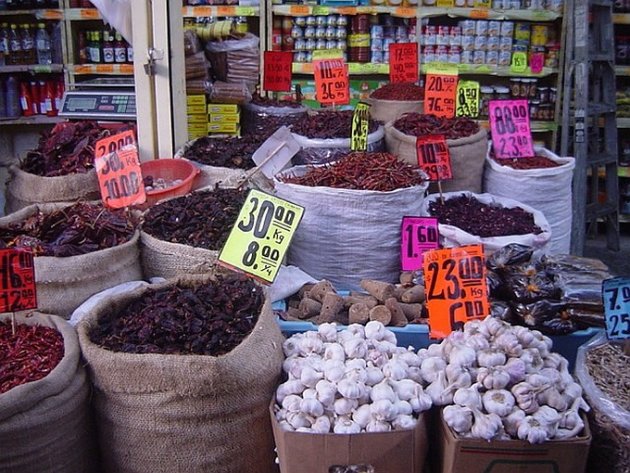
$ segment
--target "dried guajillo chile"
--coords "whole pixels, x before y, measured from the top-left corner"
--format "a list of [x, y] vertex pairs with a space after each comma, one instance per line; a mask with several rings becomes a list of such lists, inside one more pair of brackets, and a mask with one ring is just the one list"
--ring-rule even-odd
[[493, 159], [499, 164], [503, 166], [508, 166], [514, 169], [520, 170], [539, 169], [544, 169], [558, 167], [563, 164], [552, 160], [547, 157], [539, 155], [522, 158], [499, 158], [495, 156], [493, 151], [491, 149], [490, 154], [491, 159]]
[[478, 133], [480, 129], [478, 124], [474, 121], [465, 117], [446, 118], [423, 114], [414, 112], [405, 114], [395, 121], [393, 127], [405, 134], [414, 136], [435, 135], [444, 135], [445, 138], [453, 140], [470, 136]]
[[[315, 139], [351, 138], [352, 130], [353, 111], [349, 110], [339, 111], [325, 110], [312, 114], [306, 115], [292, 125], [291, 131], [299, 135]], [[369, 120], [368, 134], [376, 131], [378, 127], [377, 121]]]
[[401, 162], [393, 155], [388, 153], [368, 152], [352, 152], [334, 163], [316, 167], [310, 167], [304, 176], [284, 176], [278, 177], [282, 182], [314, 187], [315, 186], [387, 192], [402, 188], [410, 187], [423, 184], [425, 180], [418, 167]]
[[59, 332], [53, 328], [33, 325], [15, 324], [15, 335], [10, 321], [0, 321], [0, 394], [4, 393], [17, 386], [44, 378], [55, 368], [64, 356], [64, 343], [63, 338]]
[[424, 89], [421, 87], [412, 83], [390, 83], [385, 85], [384, 85], [374, 91], [370, 96], [370, 98], [384, 100], [407, 101], [411, 101], [422, 100], [424, 96]]
[[261, 106], [270, 107], [281, 107], [300, 108], [304, 106], [300, 103], [293, 100], [275, 99], [268, 97], [263, 97], [258, 94], [254, 94], [250, 103]]
[[80, 121], [76, 122], [65, 122], [59, 123], [48, 133], [43, 133], [36, 149], [28, 152], [25, 158], [20, 164], [20, 168], [26, 172], [37, 175], [49, 177], [86, 172], [94, 167], [94, 157], [95, 145], [97, 141], [110, 135], [110, 130], [100, 127], [95, 121]]
[[236, 220], [241, 207], [245, 203], [246, 192], [236, 189], [216, 189], [211, 191], [198, 192], [161, 203], [150, 208], [144, 216], [143, 231], [155, 237], [166, 241], [215, 250], [222, 248]]
[[65, 257], [79, 255], [117, 246], [130, 240], [135, 232], [135, 225], [124, 209], [113, 210], [107, 209], [101, 204], [79, 202], [70, 206], [45, 214], [39, 211], [19, 223], [10, 224], [7, 228], [0, 229], [0, 248], [28, 248], [37, 256], [48, 256]]

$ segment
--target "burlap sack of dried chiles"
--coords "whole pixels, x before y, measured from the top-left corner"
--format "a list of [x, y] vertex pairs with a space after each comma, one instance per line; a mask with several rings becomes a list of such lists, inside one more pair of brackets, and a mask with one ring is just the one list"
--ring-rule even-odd
[[[64, 354], [59, 363], [43, 378], [13, 387], [0, 395], [0, 470], [4, 473], [77, 473], [98, 472], [95, 436], [89, 402], [89, 384], [82, 361], [78, 339], [73, 327], [59, 317], [37, 312], [28, 317], [16, 315], [16, 323], [56, 328], [63, 338]], [[2, 315], [0, 321], [10, 323], [11, 315]]]
[[[243, 307], [246, 290], [251, 302], [253, 282], [228, 284], [224, 281], [214, 292], [202, 288], [200, 279], [172, 281], [132, 291], [102, 302], [78, 326], [79, 338], [94, 388], [94, 403], [105, 472], [126, 473], [220, 472], [241, 473], [251, 471], [270, 473], [275, 471], [273, 442], [267, 408], [280, 375], [283, 358], [281, 345], [283, 340], [267, 299], [255, 315], [251, 309], [261, 302]], [[137, 330], [149, 330], [156, 336], [150, 343], [164, 347], [163, 339], [181, 338], [183, 332], [191, 335], [188, 346], [206, 349], [228, 341], [225, 337], [225, 322], [211, 322], [197, 311], [195, 316], [179, 315], [200, 303], [209, 314], [224, 311], [231, 321], [238, 319], [240, 325], [247, 316], [254, 326], [236, 347], [221, 355], [198, 354], [127, 353], [99, 346], [112, 344], [106, 338], [117, 324], [123, 324], [119, 329], [127, 331], [137, 316], [122, 322], [120, 318], [133, 313], [138, 304], [150, 303], [148, 318], [154, 321], [148, 324], [145, 317]], [[193, 287], [201, 302], [193, 296], [186, 296], [186, 301], [150, 292], [168, 290], [178, 284], [178, 288]], [[157, 296], [165, 303], [175, 300], [179, 307], [166, 310], [177, 313], [168, 317], [151, 303]], [[135, 346], [129, 350], [144, 350]], [[151, 346], [147, 351], [158, 351]]]
[[[142, 278], [138, 248], [139, 231], [130, 229], [125, 241], [118, 245], [81, 254], [76, 249], [81, 246], [81, 231], [73, 232], [73, 220], [61, 216], [62, 222], [58, 223], [59, 228], [65, 227], [70, 229], [58, 237], [58, 242], [65, 238], [68, 243], [63, 251], [70, 256], [38, 256], [42, 250], [41, 240], [35, 241], [28, 236], [24, 237], [18, 236], [27, 245], [35, 248], [34, 262], [38, 307], [42, 311], [59, 315], [66, 318], [83, 302], [91, 296], [103, 290], [121, 283]], [[76, 203], [71, 206], [67, 204], [44, 204], [32, 205], [0, 219], [0, 238], [6, 243], [21, 231], [15, 232], [11, 228], [26, 221], [35, 222], [42, 215], [46, 216], [58, 211], [80, 205], [97, 205], [95, 215], [88, 217], [88, 224], [93, 227], [103, 222], [103, 229], [107, 232], [107, 224], [105, 215], [101, 204]], [[59, 249], [60, 245], [48, 245]]]

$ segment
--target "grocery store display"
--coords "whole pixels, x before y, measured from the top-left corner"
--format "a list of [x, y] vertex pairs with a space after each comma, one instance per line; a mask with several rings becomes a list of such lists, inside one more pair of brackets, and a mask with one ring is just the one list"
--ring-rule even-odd
[[[283, 338], [275, 321], [268, 300], [262, 306], [263, 288], [240, 275], [220, 277], [211, 275], [207, 278], [173, 280], [119, 294], [97, 303], [91, 313], [78, 324], [79, 339], [94, 388], [93, 396], [104, 471], [203, 472], [210, 466], [221, 471], [237, 473], [250, 470], [253, 466], [259, 471], [267, 473], [274, 471], [273, 446], [268, 407], [281, 373]], [[153, 331], [137, 325], [126, 313], [133, 307], [142, 309], [142, 320], [152, 321]], [[99, 344], [111, 336], [111, 350]], [[122, 344], [112, 336], [119, 332], [127, 342]], [[167, 448], [163, 445], [173, 445], [177, 452]]]
[[126, 212], [106, 210], [102, 205], [80, 202], [70, 206], [66, 204], [44, 204], [32, 205], [0, 219], [0, 231], [3, 236], [3, 245], [7, 247], [28, 248], [35, 252], [34, 265], [39, 310], [69, 318], [73, 310], [93, 294], [120, 283], [141, 278], [138, 244], [139, 234]]
[[424, 88], [411, 83], [389, 83], [373, 91], [365, 101], [371, 105], [370, 110], [370, 114], [373, 119], [385, 123], [396, 119], [405, 113], [412, 112], [422, 113], [423, 109]]
[[201, 191], [166, 201], [152, 207], [144, 214], [140, 237], [142, 267], [144, 276], [148, 278], [155, 277], [175, 277], [179, 275], [205, 273], [211, 269], [235, 222], [239, 212], [245, 201], [246, 192], [236, 189], [217, 189], [210, 191]]
[[[0, 469], [4, 471], [18, 471], [26, 473], [42, 472], [42, 465], [53, 465], [56, 472], [67, 473], [82, 471], [95, 471], [97, 467], [97, 454], [89, 404], [89, 385], [76, 333], [69, 324], [57, 316], [34, 312], [28, 316], [14, 315], [14, 322], [11, 315], [0, 315], [0, 441], [3, 447], [0, 453]], [[15, 334], [12, 326], [15, 322]]]

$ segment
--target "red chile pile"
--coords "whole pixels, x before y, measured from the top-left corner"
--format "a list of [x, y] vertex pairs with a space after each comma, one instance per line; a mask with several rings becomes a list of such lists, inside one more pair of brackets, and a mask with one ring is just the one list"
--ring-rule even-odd
[[309, 168], [305, 175], [299, 177], [289, 176], [279, 178], [284, 182], [307, 186], [318, 186], [349, 189], [379, 191], [386, 192], [422, 184], [424, 180], [417, 167], [402, 162], [393, 155], [388, 153], [368, 152], [354, 152], [347, 155], [335, 163], [322, 166]]
[[145, 215], [143, 230], [149, 234], [161, 240], [214, 250], [222, 248], [238, 216], [239, 211], [245, 201], [246, 192], [235, 189], [216, 189], [212, 191], [200, 192], [167, 201], [152, 207]]
[[522, 158], [498, 158], [493, 156], [492, 158], [500, 165], [510, 167], [514, 169], [521, 170], [538, 169], [558, 167], [562, 165], [544, 156], [538, 156]]
[[191, 288], [176, 286], [158, 290], [149, 290], [116, 314], [112, 313], [102, 316], [90, 335], [92, 341], [106, 349], [118, 352], [137, 353], [190, 354], [218, 356], [229, 352], [241, 343], [249, 334], [256, 324], [264, 299], [262, 290], [249, 279], [241, 275], [231, 275], [224, 277], [218, 277], [216, 282], [210, 282]]
[[443, 205], [438, 198], [429, 204], [429, 211], [431, 215], [437, 217], [440, 224], [448, 224], [459, 228], [473, 235], [488, 237], [529, 234], [530, 233], [538, 234], [543, 231], [534, 223], [533, 215], [519, 207], [507, 208], [496, 205], [487, 205], [472, 197], [462, 194], [463, 195], [445, 200]]
[[0, 230], [0, 248], [30, 248], [36, 256], [48, 256], [65, 257], [78, 255], [116, 246], [126, 242], [131, 239], [136, 226], [128, 219], [124, 210], [108, 210], [100, 204], [91, 204], [80, 202], [69, 207], [47, 214], [39, 212], [20, 222]]
[[[299, 135], [314, 139], [351, 138], [353, 110], [335, 111], [326, 110], [320, 111], [315, 114], [306, 115], [292, 125], [291, 131]], [[370, 118], [369, 123], [369, 134], [377, 130], [378, 124]]]
[[374, 91], [370, 96], [370, 98], [385, 100], [408, 101], [418, 101], [423, 99], [424, 95], [424, 90], [423, 88], [412, 83], [389, 83]]
[[0, 322], [0, 394], [4, 393], [17, 386], [44, 378], [58, 365], [64, 355], [64, 343], [63, 338], [57, 330], [47, 327], [17, 324], [15, 328], [15, 335], [13, 335], [11, 322]]
[[43, 133], [36, 149], [28, 152], [26, 157], [20, 164], [21, 169], [32, 174], [49, 177], [66, 175], [76, 173], [84, 173], [93, 168], [95, 143], [99, 140], [110, 135], [110, 131], [99, 127], [95, 121], [81, 121], [79, 122], [67, 122], [59, 123], [49, 132]]
[[394, 127], [405, 134], [414, 136], [433, 135], [444, 135], [446, 139], [456, 139], [471, 136], [479, 132], [479, 125], [470, 119], [465, 117], [447, 118], [437, 117], [433, 115], [428, 115], [412, 112], [403, 115], [394, 122]]
[[296, 108], [303, 107], [301, 103], [291, 100], [280, 100], [262, 97], [256, 93], [252, 98], [251, 103], [259, 106], [268, 107], [285, 107]]

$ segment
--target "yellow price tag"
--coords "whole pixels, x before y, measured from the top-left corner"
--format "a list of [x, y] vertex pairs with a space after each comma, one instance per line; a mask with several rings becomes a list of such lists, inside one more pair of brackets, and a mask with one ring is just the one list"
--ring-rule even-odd
[[236, 7], [236, 11], [239, 16], [255, 16], [256, 14], [256, 9], [253, 7], [244, 7], [238, 6], [240, 7]]
[[106, 64], [97, 64], [95, 68], [96, 73], [111, 74], [114, 72], [114, 65]]
[[217, 16], [222, 17], [228, 17], [235, 16], [236, 12], [236, 7], [232, 6], [225, 6], [221, 5], [216, 7], [217, 9]]
[[353, 114], [351, 138], [351, 151], [367, 151], [369, 126], [369, 112], [370, 104], [359, 102], [356, 107]]
[[229, 236], [218, 258], [218, 262], [224, 266], [243, 271], [264, 282], [270, 283], [274, 281], [285, 254], [304, 213], [304, 208], [298, 205], [253, 189], [249, 193]]
[[343, 53], [341, 49], [331, 49], [329, 50], [317, 50], [313, 51], [312, 56], [313, 61], [317, 60], [334, 59], [338, 59], [343, 58]]
[[480, 86], [479, 82], [473, 81], [459, 81], [456, 94], [456, 116], [469, 117], [475, 118], [479, 115], [480, 95]]
[[474, 0], [474, 6], [475, 8], [488, 9], [490, 8], [491, 4], [490, 0]]
[[527, 53], [520, 51], [516, 52], [513, 52], [511, 62], [510, 68], [510, 72], [515, 73], [523, 73], [527, 70], [528, 62], [527, 57]]
[[454, 0], [437, 0], [437, 7], [440, 8], [453, 8], [454, 6]]

